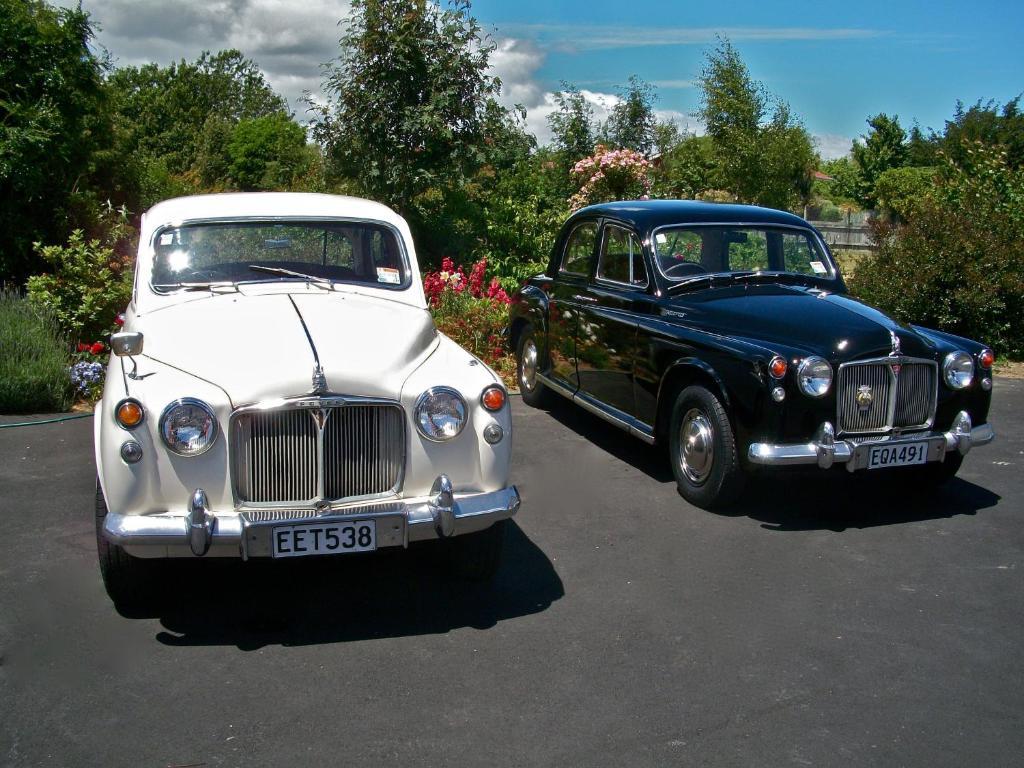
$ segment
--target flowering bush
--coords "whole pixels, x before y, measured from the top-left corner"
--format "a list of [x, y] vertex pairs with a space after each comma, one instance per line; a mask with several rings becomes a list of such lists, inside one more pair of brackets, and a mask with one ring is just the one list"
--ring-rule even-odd
[[569, 172], [580, 185], [579, 191], [569, 199], [569, 205], [574, 210], [596, 203], [618, 200], [649, 199], [652, 183], [652, 164], [641, 154], [629, 149], [610, 150], [603, 145], [598, 145], [593, 155], [577, 162]]
[[509, 384], [514, 383], [515, 362], [505, 347], [502, 331], [507, 326], [510, 298], [495, 278], [487, 282], [485, 277], [487, 262], [483, 259], [475, 263], [467, 276], [464, 268], [446, 257], [442, 262], [442, 270], [424, 275], [424, 288], [437, 328], [493, 368]]
[[104, 364], [98, 359], [107, 349], [103, 342], [97, 341], [92, 343], [79, 343], [77, 347], [77, 362], [70, 366], [69, 371], [72, 385], [77, 396], [90, 400], [95, 400], [101, 393], [104, 376]]

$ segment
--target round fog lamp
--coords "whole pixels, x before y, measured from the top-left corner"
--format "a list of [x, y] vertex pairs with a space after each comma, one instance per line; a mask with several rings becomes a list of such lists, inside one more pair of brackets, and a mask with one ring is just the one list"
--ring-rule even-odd
[[173, 453], [187, 457], [199, 456], [209, 450], [215, 442], [218, 432], [216, 419], [210, 407], [198, 399], [184, 398], [168, 405], [161, 416], [159, 423], [159, 432], [164, 443]]
[[120, 448], [120, 455], [123, 461], [129, 464], [133, 464], [139, 462], [143, 456], [143, 450], [141, 445], [134, 440], [126, 440]]
[[483, 435], [485, 440], [488, 444], [495, 445], [503, 439], [503, 430], [501, 426], [495, 423], [493, 423], [484, 428]]

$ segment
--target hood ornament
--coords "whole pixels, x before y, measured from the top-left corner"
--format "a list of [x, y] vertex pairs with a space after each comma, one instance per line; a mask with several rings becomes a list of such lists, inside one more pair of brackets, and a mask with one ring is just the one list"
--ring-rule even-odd
[[328, 393], [328, 386], [326, 378], [322, 368], [319, 363], [315, 366], [312, 378], [312, 389], [311, 394], [321, 395]]
[[894, 331], [890, 329], [889, 331], [891, 340], [891, 349], [890, 356], [896, 357], [902, 355], [901, 345], [901, 341]]

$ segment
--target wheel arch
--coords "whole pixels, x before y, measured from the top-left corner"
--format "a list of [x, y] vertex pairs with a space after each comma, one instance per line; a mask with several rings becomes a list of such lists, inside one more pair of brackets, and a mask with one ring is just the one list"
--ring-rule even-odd
[[668, 428], [676, 394], [686, 387], [696, 384], [703, 386], [717, 396], [731, 421], [732, 417], [728, 390], [718, 372], [704, 361], [697, 358], [682, 358], [669, 365], [662, 375], [658, 389], [655, 431], [656, 443], [664, 444], [668, 434]]

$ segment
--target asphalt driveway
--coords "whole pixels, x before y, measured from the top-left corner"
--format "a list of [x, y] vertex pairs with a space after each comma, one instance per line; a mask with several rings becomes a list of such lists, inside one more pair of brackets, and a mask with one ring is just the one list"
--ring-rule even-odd
[[514, 400], [515, 444], [514, 477], [524, 497], [499, 579], [490, 587], [470, 587], [444, 578], [428, 550], [304, 562], [196, 563], [174, 570], [167, 601], [152, 616], [121, 617], [104, 595], [97, 569], [92, 529], [92, 419], [0, 431], [0, 764], [16, 766], [419, 765], [852, 765], [1019, 766], [1024, 749], [1024, 493], [1024, 381], [997, 379], [992, 419], [999, 438], [968, 456], [960, 476], [939, 496], [923, 497], [916, 487], [868, 485], [861, 476], [792, 476], [760, 483], [728, 515], [702, 512], [681, 501], [662, 455], [564, 403], [542, 412]]

